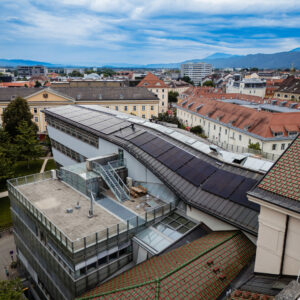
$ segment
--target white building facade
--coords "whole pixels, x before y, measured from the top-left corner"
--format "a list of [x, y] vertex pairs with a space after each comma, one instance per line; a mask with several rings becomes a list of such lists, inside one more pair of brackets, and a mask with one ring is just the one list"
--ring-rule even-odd
[[187, 76], [197, 85], [201, 84], [203, 78], [207, 76], [212, 74], [212, 65], [203, 62], [195, 63], [190, 62], [190, 63], [181, 64], [181, 77]]

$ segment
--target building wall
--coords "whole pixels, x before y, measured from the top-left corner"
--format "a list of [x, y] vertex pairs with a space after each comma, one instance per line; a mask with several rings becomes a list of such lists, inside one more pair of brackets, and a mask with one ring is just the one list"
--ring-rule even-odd
[[[39, 93], [30, 96], [26, 99], [30, 108], [30, 110], [33, 115], [33, 120], [37, 125], [41, 134], [47, 131], [46, 125], [45, 116], [42, 110], [53, 107], [57, 106], [73, 104], [84, 105], [92, 104], [93, 105], [99, 105], [122, 112], [135, 115], [139, 117], [149, 119], [154, 116], [158, 117], [160, 101], [154, 100], [119, 100], [105, 101], [107, 100], [99, 101], [74, 101], [44, 90]], [[9, 101], [5, 102], [0, 102], [0, 124], [2, 124], [2, 115], [3, 111], [9, 103]], [[166, 91], [166, 95], [164, 98], [168, 95]], [[166, 105], [167, 101], [164, 105]]]
[[161, 113], [163, 113], [167, 111], [168, 109], [168, 88], [148, 88], [148, 90], [154, 93], [159, 99], [159, 108], [158, 112]]
[[277, 91], [274, 92], [275, 97], [283, 100], [289, 100], [297, 102], [300, 102], [300, 94], [292, 93], [291, 93], [275, 92]]
[[229, 127], [227, 124], [221, 124], [212, 119], [205, 118], [203, 115], [197, 114], [191, 112], [177, 107], [177, 116], [186, 126], [193, 127], [199, 125], [203, 128], [205, 134], [211, 141], [219, 144], [223, 143], [225, 145], [227, 144], [235, 146], [243, 147], [247, 150], [249, 143], [259, 143], [262, 151], [270, 154], [279, 155], [285, 150], [292, 141], [293, 137], [289, 139], [269, 141], [264, 141], [262, 138], [254, 137], [245, 131], [243, 132], [239, 129], [240, 130]]
[[[281, 270], [282, 259], [283, 257], [283, 267], [282, 274], [296, 276], [300, 269], [300, 215], [289, 215], [286, 211], [272, 205], [265, 206], [263, 202], [260, 200], [261, 208], [259, 218], [259, 226], [257, 246], [255, 266], [254, 272], [279, 275]], [[286, 245], [284, 250], [284, 237], [287, 229], [286, 240]], [[289, 216], [288, 227], [286, 228], [287, 220], [288, 214]], [[249, 199], [254, 199], [250, 197]]]
[[181, 65], [181, 77], [188, 76], [189, 76], [194, 83], [197, 84], [201, 83], [202, 79], [207, 76], [211, 74], [212, 74], [212, 65], [205, 63], [187, 63]]
[[242, 83], [239, 87], [236, 87], [231, 85], [227, 85], [226, 89], [226, 93], [236, 93], [248, 95], [262, 97], [260, 98], [264, 98], [266, 93], [266, 87], [262, 88], [245, 88]]

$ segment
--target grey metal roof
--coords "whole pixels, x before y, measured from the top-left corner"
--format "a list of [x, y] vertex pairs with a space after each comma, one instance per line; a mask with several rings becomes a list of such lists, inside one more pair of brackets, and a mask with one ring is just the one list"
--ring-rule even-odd
[[52, 91], [66, 97], [72, 98], [76, 101], [90, 101], [121, 100], [158, 100], [157, 96], [156, 96], [146, 88], [142, 87], [79, 87], [69, 87], [31, 88], [27, 88], [20, 87], [16, 88], [0, 88], [0, 101], [11, 101], [15, 97], [27, 97], [35, 93], [44, 89], [50, 92]]
[[[197, 208], [224, 221], [253, 234], [257, 234], [258, 226], [258, 211], [244, 206], [232, 201], [210, 193], [203, 190], [201, 186], [197, 187], [189, 182], [156, 159], [142, 150], [126, 139], [128, 139], [140, 134], [144, 131], [150, 132], [185, 151], [218, 168], [232, 173], [256, 180], [260, 180], [262, 176], [261, 172], [256, 172], [237, 165], [224, 162], [220, 162], [220, 160], [212, 156], [199, 151], [179, 141], [174, 139], [170, 136], [139, 124], [134, 123], [134, 130], [130, 125], [123, 129], [106, 134], [83, 124], [85, 122], [73, 121], [72, 117], [68, 117], [69, 112], [64, 118], [61, 114], [65, 108], [62, 107], [44, 110], [47, 116], [52, 116], [83, 129], [90, 132], [123, 148], [131, 154], [151, 171], [168, 187], [187, 204]], [[108, 115], [112, 118], [117, 118], [113, 113], [109, 114], [98, 110], [94, 110], [77, 105], [76, 110], [81, 110], [85, 112], [89, 109], [93, 115], [96, 111], [100, 116]], [[120, 122], [125, 121], [120, 118]]]

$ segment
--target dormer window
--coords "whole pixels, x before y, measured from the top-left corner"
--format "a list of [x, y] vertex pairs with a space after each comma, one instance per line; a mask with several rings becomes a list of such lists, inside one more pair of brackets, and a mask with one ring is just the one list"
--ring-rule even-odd
[[283, 134], [283, 132], [275, 132], [272, 134], [276, 137], [277, 136], [282, 136]]
[[187, 100], [185, 100], [182, 104], [182, 108], [187, 102]]
[[188, 104], [188, 108], [189, 108], [195, 103], [193, 102], [192, 102]]
[[289, 130], [288, 135], [291, 136], [297, 135], [298, 132], [296, 131], [290, 131]]
[[146, 86], [150, 85], [146, 82], [142, 85]]
[[156, 86], [161, 86], [160, 82], [158, 82], [157, 81]]

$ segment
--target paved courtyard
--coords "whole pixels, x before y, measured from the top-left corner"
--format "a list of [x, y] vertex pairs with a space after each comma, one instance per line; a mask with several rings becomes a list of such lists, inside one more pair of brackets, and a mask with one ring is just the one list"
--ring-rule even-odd
[[12, 270], [10, 267], [11, 259], [10, 255], [10, 251], [13, 250], [14, 252], [14, 260], [16, 260], [16, 252], [13, 234], [7, 233], [2, 233], [2, 237], [0, 239], [0, 280], [4, 280], [8, 278], [7, 277], [5, 273], [5, 267], [7, 267], [9, 271], [9, 278], [15, 278], [15, 277], [17, 273], [15, 269]]

